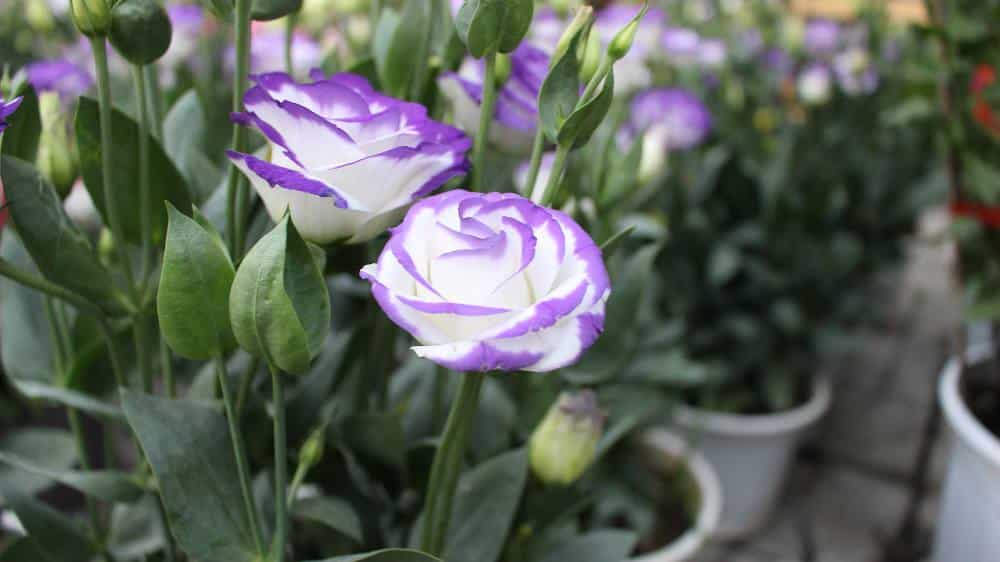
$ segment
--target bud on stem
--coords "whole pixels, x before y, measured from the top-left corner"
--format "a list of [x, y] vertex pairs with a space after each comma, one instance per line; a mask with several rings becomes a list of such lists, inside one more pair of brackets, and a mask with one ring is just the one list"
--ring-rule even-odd
[[529, 442], [529, 451], [532, 470], [538, 479], [547, 484], [565, 486], [571, 485], [585, 472], [596, 456], [597, 445], [602, 435], [605, 416], [598, 406], [596, 396], [592, 390], [585, 390], [575, 393], [562, 393], [535, 431]]
[[74, 24], [81, 33], [88, 37], [104, 37], [108, 35], [111, 25], [111, 8], [108, 0], [71, 0], [71, 13]]

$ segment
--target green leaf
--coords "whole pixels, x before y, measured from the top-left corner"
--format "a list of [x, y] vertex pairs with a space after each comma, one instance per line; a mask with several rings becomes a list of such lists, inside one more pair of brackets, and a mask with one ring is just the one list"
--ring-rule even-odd
[[[141, 221], [139, 185], [139, 129], [134, 120], [115, 109], [112, 114], [112, 131], [114, 158], [114, 196], [120, 208], [118, 214], [121, 220], [125, 238], [134, 243], [141, 243]], [[153, 242], [156, 246], [162, 243], [167, 223], [167, 217], [163, 202], [168, 201], [178, 208], [187, 209], [191, 207], [191, 199], [184, 178], [167, 156], [157, 140], [149, 135], [150, 191], [149, 202]], [[107, 220], [104, 193], [98, 104], [93, 99], [82, 97], [79, 102], [75, 123], [75, 128], [82, 175], [89, 193], [106, 224]]]
[[397, 14], [394, 10], [388, 9], [384, 10], [376, 28], [374, 55], [380, 81], [387, 93], [397, 97], [405, 97], [414, 78], [423, 74], [423, 69], [427, 64], [427, 57], [431, 35], [431, 3], [426, 0], [407, 0], [402, 14]]
[[108, 502], [132, 501], [140, 497], [145, 492], [133, 476], [125, 473], [109, 470], [91, 471], [55, 470], [8, 452], [0, 451], [0, 462], [18, 469], [47, 478], [73, 488], [83, 493]]
[[17, 110], [7, 119], [8, 127], [3, 134], [0, 150], [0, 154], [33, 163], [36, 161], [42, 126], [40, 117], [39, 102], [34, 90], [29, 87], [22, 92], [23, 100]]
[[111, 276], [101, 263], [86, 236], [79, 231], [66, 214], [54, 189], [32, 166], [18, 159], [3, 157], [0, 163], [0, 173], [9, 205], [10, 216], [22, 241], [41, 273], [49, 280], [89, 298], [106, 310], [116, 310], [118, 306], [113, 296], [114, 288]]
[[178, 169], [192, 188], [194, 199], [199, 204], [207, 200], [220, 184], [223, 179], [224, 173], [206, 154], [207, 149], [205, 139], [209, 134], [207, 117], [195, 90], [189, 90], [177, 100], [166, 115], [163, 125], [163, 147], [167, 154], [176, 164]]
[[627, 258], [623, 264], [611, 268], [614, 289], [611, 294], [607, 307], [607, 314], [606, 325], [618, 329], [623, 329], [634, 325], [634, 320], [638, 314], [643, 294], [647, 287], [652, 274], [655, 260], [663, 246], [654, 243], [643, 247]]
[[134, 560], [143, 558], [163, 549], [165, 543], [164, 531], [159, 519], [159, 500], [155, 494], [147, 494], [137, 502], [126, 504], [117, 504], [113, 506], [107, 542], [110, 551], [117, 560]]
[[221, 354], [232, 345], [233, 337], [229, 314], [229, 294], [235, 275], [235, 271], [222, 240], [216, 232], [203, 224], [186, 216], [167, 202], [169, 223], [157, 299], [157, 311], [163, 336], [174, 351], [187, 358], [205, 360]]
[[579, 65], [577, 58], [577, 48], [585, 27], [581, 27], [570, 41], [569, 46], [558, 61], [557, 60], [543, 82], [539, 95], [539, 113], [542, 127], [545, 134], [553, 143], [558, 141], [560, 128], [573, 112], [580, 96]]
[[489, 52], [497, 50], [504, 31], [504, 23], [506, 15], [506, 9], [505, 0], [466, 0], [460, 9], [455, 21], [456, 26], [459, 36], [465, 44], [471, 56], [475, 58], [481, 58]]
[[19, 490], [3, 489], [0, 492], [4, 497], [8, 506], [16, 513], [30, 540], [41, 554], [46, 562], [63, 562], [75, 560], [87, 560], [94, 554], [94, 547], [85, 537], [72, 520], [46, 505], [35, 500], [30, 496]]
[[157, 479], [170, 524], [179, 545], [191, 558], [204, 562], [250, 562], [255, 560], [256, 553], [239, 486], [239, 481], [225, 418], [213, 408], [181, 400], [170, 400], [123, 389], [122, 402], [129, 422]]
[[18, 380], [13, 382], [17, 389], [28, 398], [51, 401], [61, 405], [74, 408], [109, 421], [125, 421], [124, 413], [118, 407], [101, 401], [81, 392], [33, 381]]
[[329, 497], [312, 497], [302, 499], [295, 502], [293, 512], [295, 517], [320, 523], [359, 543], [363, 538], [360, 519], [351, 504], [339, 498]]
[[561, 145], [571, 144], [574, 149], [579, 148], [587, 144], [595, 131], [605, 118], [610, 108], [613, 97], [614, 85], [613, 73], [609, 73], [604, 81], [601, 92], [573, 111], [559, 129], [557, 136], [557, 142]]
[[[75, 442], [72, 435], [65, 430], [50, 428], [24, 428], [11, 431], [0, 440], [0, 449], [3, 453], [17, 455], [47, 469], [57, 471], [69, 468], [77, 461]], [[33, 494], [42, 490], [51, 485], [53, 481], [49, 477], [27, 472], [8, 466], [0, 466], [0, 497], [5, 489], [14, 489], [26, 494]]]
[[239, 267], [230, 294], [230, 311], [233, 330], [237, 340], [244, 349], [286, 372], [298, 374], [308, 370], [312, 358], [318, 354], [330, 325], [330, 307], [328, 290], [308, 248], [287, 216], [252, 248]]
[[416, 550], [404, 549], [387, 549], [367, 553], [343, 556], [314, 561], [312, 562], [441, 562], [440, 559]]
[[0, 562], [36, 562], [47, 559], [44, 552], [40, 550], [35, 541], [30, 538], [21, 538], [11, 543], [0, 555]]
[[503, 53], [513, 52], [519, 45], [529, 30], [533, 17], [535, 0], [505, 0], [506, 9], [502, 33], [499, 39], [498, 52]]
[[631, 552], [637, 540], [635, 533], [629, 531], [611, 530], [598, 530], [571, 539], [565, 542], [545, 557], [542, 562], [604, 562], [625, 560]]
[[301, 8], [302, 0], [253, 0], [251, 13], [252, 19], [259, 21], [268, 21], [280, 18], [293, 13], [298, 12]]
[[527, 451], [523, 448], [503, 454], [481, 464], [461, 477], [456, 494], [456, 501], [443, 558], [447, 560], [461, 561], [494, 562], [499, 559], [523, 493], [528, 471]]

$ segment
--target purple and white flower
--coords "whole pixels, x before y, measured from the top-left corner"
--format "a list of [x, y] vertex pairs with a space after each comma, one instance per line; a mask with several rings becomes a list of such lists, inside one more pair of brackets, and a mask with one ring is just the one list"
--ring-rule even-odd
[[665, 167], [668, 154], [674, 151], [692, 149], [704, 142], [712, 127], [711, 114], [703, 102], [692, 91], [676, 88], [660, 88], [645, 91], [637, 95], [631, 103], [629, 120], [618, 133], [619, 146], [625, 151], [636, 140], [643, 143], [638, 176], [641, 182], [647, 181], [660, 173]]
[[73, 101], [91, 89], [94, 83], [94, 79], [90, 73], [79, 65], [66, 59], [39, 60], [25, 66], [28, 81], [38, 93], [49, 92], [56, 92], [64, 102]]
[[839, 87], [848, 95], [852, 96], [872, 94], [877, 88], [879, 83], [879, 74], [866, 48], [854, 47], [839, 53], [834, 57], [833, 66]]
[[[252, 30], [252, 37], [250, 55], [250, 71], [255, 74], [286, 71], [285, 50], [285, 35], [282, 29], [255, 21]], [[292, 63], [298, 74], [319, 67], [322, 62], [323, 53], [320, 45], [306, 33], [296, 30], [292, 37], [291, 53]], [[235, 47], [231, 45], [227, 49], [225, 55], [225, 67], [231, 74], [234, 70], [236, 58]]]
[[245, 112], [232, 115], [235, 121], [256, 127], [270, 142], [266, 151], [253, 155], [229, 151], [228, 156], [249, 179], [276, 222], [287, 210], [304, 238], [317, 243], [341, 241], [352, 243], [369, 240], [399, 221], [408, 205], [468, 170], [466, 154], [472, 143], [461, 131], [430, 119], [424, 106], [402, 101], [376, 92], [363, 77], [345, 72], [326, 78], [319, 71], [313, 71], [313, 82], [299, 83], [283, 72], [255, 76], [256, 85], [244, 95]]
[[14, 113], [18, 108], [23, 100], [23, 97], [17, 97], [9, 101], [6, 101], [0, 98], [0, 132], [3, 132], [9, 125], [5, 120]]
[[832, 78], [830, 70], [826, 64], [819, 63], [815, 63], [806, 67], [800, 72], [796, 81], [798, 96], [806, 105], [820, 105], [826, 103], [830, 98], [832, 94]]
[[699, 49], [701, 38], [695, 30], [687, 28], [670, 26], [665, 28], [661, 37], [661, 46], [671, 64], [682, 67], [693, 66], [699, 62]]
[[565, 213], [541, 207], [516, 194], [478, 194], [457, 190], [426, 199], [412, 207], [403, 223], [395, 230], [377, 262], [362, 269], [361, 276], [371, 282], [374, 297], [388, 316], [421, 343], [412, 350], [418, 355], [455, 371], [551, 371], [574, 363], [602, 332], [610, 284], [600, 251], [588, 234]]
[[833, 20], [822, 18], [818, 18], [809, 21], [805, 26], [803, 38], [803, 42], [806, 52], [813, 56], [823, 56], [832, 54], [840, 45], [841, 37], [841, 29], [839, 24]]
[[[538, 95], [548, 70], [550, 57], [542, 49], [523, 41], [510, 56], [511, 68], [510, 76], [498, 92], [493, 123], [490, 128], [490, 142], [506, 152], [523, 153], [530, 149], [539, 122], [538, 107]], [[481, 60], [466, 58], [458, 72], [444, 72], [437, 80], [442, 92], [452, 103], [455, 122], [470, 135], [474, 135], [478, 129], [482, 92], [484, 65]]]
[[715, 38], [705, 38], [700, 41], [698, 57], [700, 65], [706, 69], [717, 69], [725, 65], [727, 58], [727, 47], [724, 40]]

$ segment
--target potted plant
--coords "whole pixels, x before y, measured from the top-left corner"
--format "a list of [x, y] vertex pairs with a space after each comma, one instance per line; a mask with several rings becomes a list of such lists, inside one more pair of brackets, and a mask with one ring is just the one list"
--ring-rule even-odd
[[996, 206], [1000, 185], [995, 181], [1000, 170], [1000, 122], [997, 118], [998, 107], [996, 64], [1000, 37], [992, 27], [961, 33], [956, 23], [974, 18], [1000, 16], [1000, 2], [972, 2], [932, 3], [934, 23], [944, 31], [939, 35], [942, 84], [940, 90], [941, 122], [949, 127], [944, 137], [949, 178], [954, 235], [957, 243], [959, 276], [964, 286], [965, 313], [969, 322], [984, 327], [977, 341], [970, 342], [944, 368], [939, 383], [938, 400], [951, 437], [951, 442], [934, 546], [934, 559], [941, 562], [975, 562], [998, 559], [1000, 544], [992, 530], [1000, 524], [1000, 513], [995, 509], [1000, 499], [1000, 381], [998, 374], [997, 291], [1000, 271], [997, 250], [1000, 246]]
[[[921, 182], [931, 170], [925, 155], [930, 146], [919, 128], [888, 121], [905, 82], [879, 72], [881, 46], [903, 38], [883, 36], [884, 22], [875, 16], [849, 25], [826, 21], [807, 23], [802, 37], [786, 34], [803, 23], [764, 12], [760, 21], [771, 21], [775, 28], [756, 29], [758, 38], [786, 35], [780, 43], [762, 43], [752, 55], [734, 55], [724, 69], [712, 69], [713, 81], [687, 67], [669, 71], [688, 88], [700, 92], [711, 108], [715, 135], [703, 151], [673, 154], [654, 200], [664, 210], [667, 235], [657, 262], [657, 278], [662, 287], [658, 304], [663, 324], [663, 349], [671, 349], [670, 360], [660, 362], [666, 380], [685, 374], [697, 383], [681, 394], [681, 404], [673, 411], [674, 426], [706, 456], [719, 474], [725, 500], [718, 537], [741, 538], [761, 528], [775, 507], [797, 446], [830, 407], [833, 387], [821, 362], [828, 354], [826, 334], [875, 319], [868, 294], [877, 275], [897, 263], [903, 252], [903, 242], [932, 191]], [[707, 36], [725, 24], [725, 18], [715, 18], [699, 26]]]

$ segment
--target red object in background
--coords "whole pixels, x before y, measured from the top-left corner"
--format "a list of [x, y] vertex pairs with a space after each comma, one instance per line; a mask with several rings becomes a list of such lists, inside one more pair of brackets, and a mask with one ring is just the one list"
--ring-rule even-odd
[[1000, 228], [1000, 207], [994, 206], [990, 206], [964, 201], [953, 201], [950, 205], [950, 210], [953, 216], [964, 217], [974, 219], [986, 226], [992, 228]]
[[974, 97], [973, 114], [975, 120], [983, 127], [993, 134], [1000, 136], [1000, 119], [985, 99], [982, 94], [984, 90], [996, 82], [996, 71], [990, 66], [986, 64], [981, 64], [977, 66], [969, 87]]

